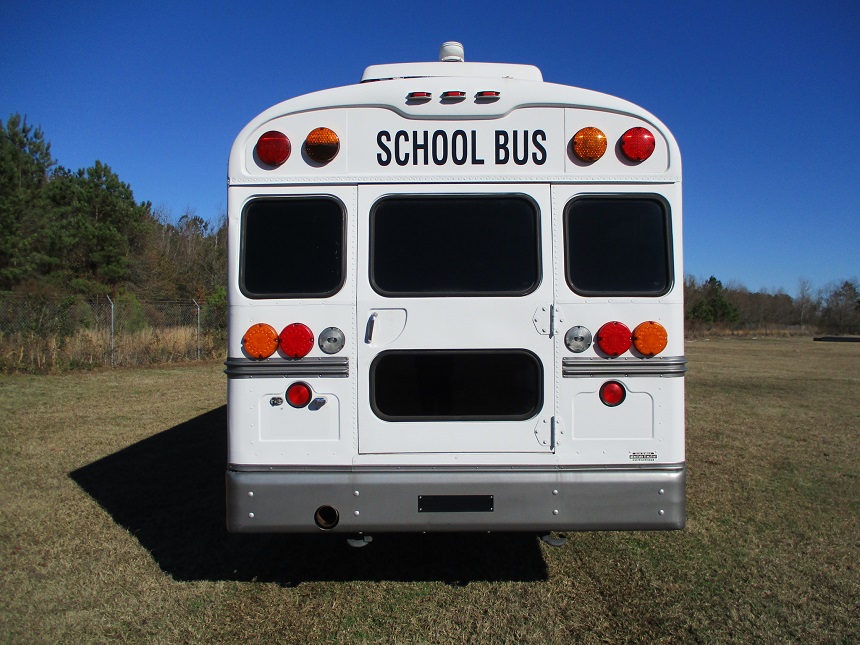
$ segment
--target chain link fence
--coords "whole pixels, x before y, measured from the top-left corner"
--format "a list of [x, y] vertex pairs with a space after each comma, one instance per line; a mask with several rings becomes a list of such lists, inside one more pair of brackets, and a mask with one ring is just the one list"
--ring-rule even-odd
[[226, 356], [226, 304], [222, 299], [206, 301], [188, 300], [138, 300], [132, 293], [114, 297], [82, 298], [74, 296], [56, 296], [0, 294], [0, 372], [39, 372], [108, 366], [131, 366], [219, 358]]

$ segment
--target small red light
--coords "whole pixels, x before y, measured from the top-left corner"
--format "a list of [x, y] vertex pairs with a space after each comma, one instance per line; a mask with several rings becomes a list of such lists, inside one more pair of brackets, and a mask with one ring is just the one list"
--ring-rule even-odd
[[301, 323], [293, 323], [284, 327], [279, 336], [279, 343], [281, 351], [289, 358], [301, 358], [307, 355], [314, 345], [314, 336], [311, 330], [305, 325]]
[[277, 166], [281, 165], [288, 159], [291, 152], [291, 144], [287, 136], [280, 132], [274, 131], [269, 131], [260, 136], [257, 143], [256, 148], [258, 158], [264, 163], [271, 166]]
[[297, 382], [290, 385], [286, 392], [286, 398], [288, 403], [295, 408], [302, 408], [306, 406], [310, 403], [312, 396], [311, 388], [305, 383], [301, 382]]
[[442, 93], [441, 98], [446, 99], [450, 99], [463, 98], [466, 96], [466, 92], [462, 91], [446, 91]]
[[631, 332], [627, 326], [620, 322], [616, 321], [605, 323], [599, 330], [594, 338], [600, 350], [609, 356], [614, 357], [621, 355], [631, 347], [632, 341], [632, 337]]
[[477, 98], [489, 99], [490, 98], [497, 98], [501, 95], [499, 91], [479, 91], [476, 95]]
[[428, 92], [410, 92], [407, 96], [407, 100], [428, 100], [432, 98], [432, 94]]
[[633, 162], [641, 162], [649, 158], [654, 151], [655, 147], [655, 141], [654, 136], [648, 129], [641, 127], [634, 127], [625, 132], [621, 139], [621, 149], [624, 155]]
[[609, 407], [614, 407], [619, 405], [626, 399], [626, 391], [623, 385], [616, 381], [610, 381], [603, 384], [599, 391], [600, 401]]

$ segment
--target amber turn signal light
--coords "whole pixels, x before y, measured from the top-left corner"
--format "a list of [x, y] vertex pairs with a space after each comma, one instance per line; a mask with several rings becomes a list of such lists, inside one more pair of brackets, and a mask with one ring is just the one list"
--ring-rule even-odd
[[278, 346], [278, 334], [273, 327], [265, 323], [257, 323], [249, 328], [245, 333], [242, 339], [242, 344], [246, 353], [253, 358], [260, 359], [264, 359], [270, 357], [276, 350]]
[[667, 345], [667, 331], [660, 323], [653, 321], [647, 321], [638, 325], [634, 330], [632, 335], [633, 345], [637, 351], [646, 356], [653, 356], [658, 354], [664, 350]]

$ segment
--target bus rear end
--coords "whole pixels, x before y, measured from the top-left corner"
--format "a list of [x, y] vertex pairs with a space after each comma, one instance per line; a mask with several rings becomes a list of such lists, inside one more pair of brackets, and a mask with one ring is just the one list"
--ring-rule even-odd
[[229, 413], [228, 528], [241, 532], [527, 531], [683, 528], [685, 518], [683, 291], [680, 158], [673, 136], [655, 117], [626, 101], [582, 89], [545, 83], [536, 67], [452, 61], [368, 67], [360, 84], [290, 99], [261, 114], [241, 132], [231, 151], [228, 196], [230, 248], [228, 395]]

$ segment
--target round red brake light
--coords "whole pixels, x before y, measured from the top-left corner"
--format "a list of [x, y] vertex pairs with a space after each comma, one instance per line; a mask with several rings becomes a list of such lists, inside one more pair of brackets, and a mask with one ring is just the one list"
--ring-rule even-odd
[[288, 159], [291, 152], [291, 144], [288, 138], [283, 133], [276, 131], [270, 131], [263, 134], [258, 140], [256, 148], [257, 155], [262, 162], [271, 166], [278, 166], [284, 163]]
[[289, 358], [301, 358], [307, 355], [314, 345], [314, 336], [312, 331], [305, 325], [301, 323], [293, 323], [284, 327], [279, 336], [279, 343], [281, 351]]
[[655, 147], [655, 140], [653, 134], [645, 128], [641, 127], [635, 127], [630, 129], [622, 135], [620, 146], [623, 153], [629, 160], [636, 162], [642, 162], [649, 158], [654, 151]]
[[609, 356], [613, 357], [621, 355], [631, 347], [632, 342], [631, 333], [628, 327], [622, 323], [617, 321], [613, 321], [605, 324], [599, 329], [595, 337], [595, 340], [600, 350]]

